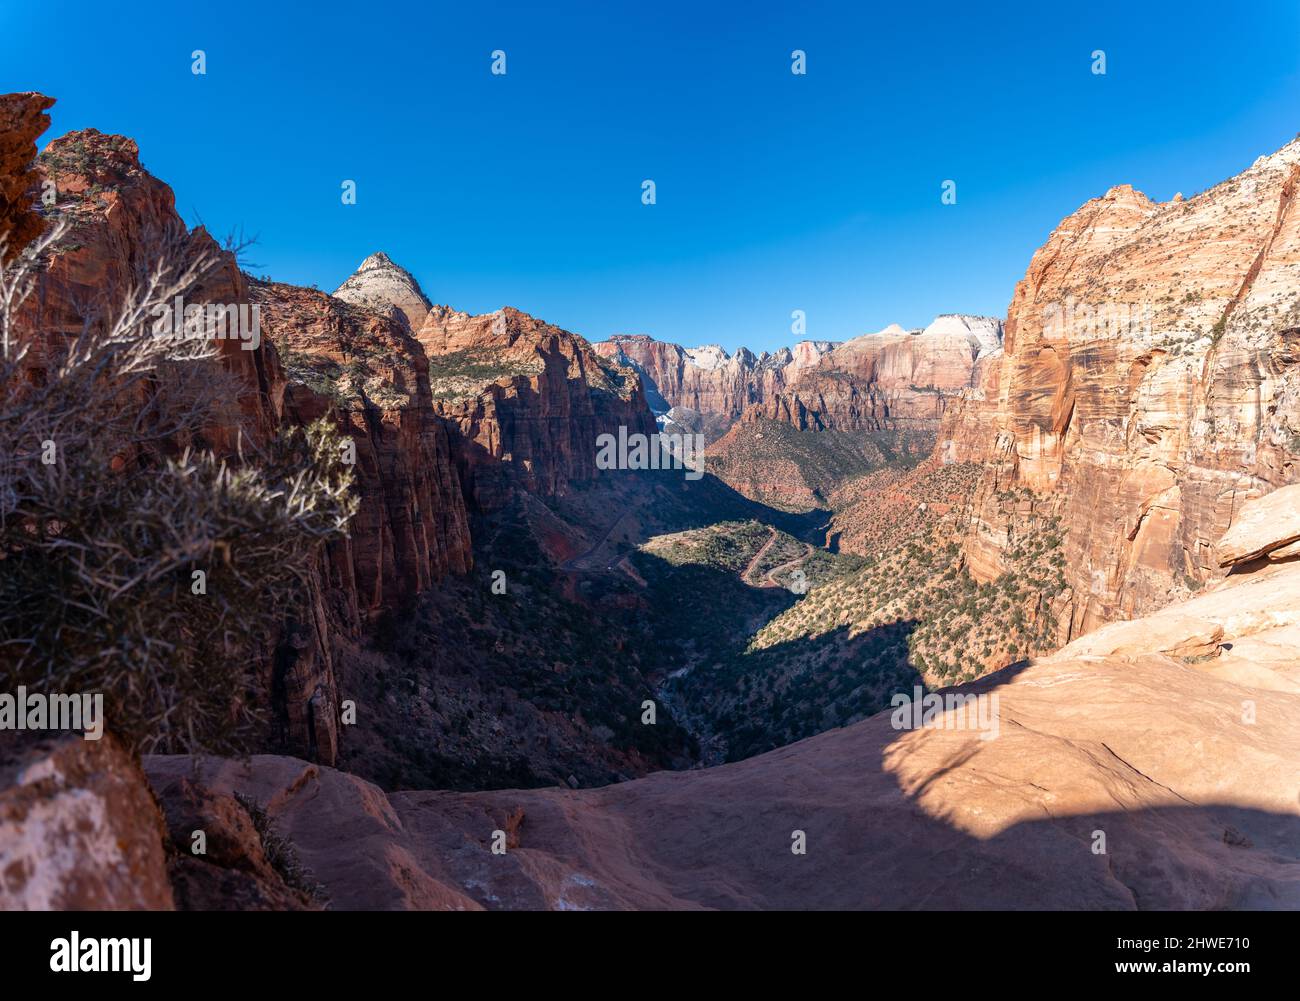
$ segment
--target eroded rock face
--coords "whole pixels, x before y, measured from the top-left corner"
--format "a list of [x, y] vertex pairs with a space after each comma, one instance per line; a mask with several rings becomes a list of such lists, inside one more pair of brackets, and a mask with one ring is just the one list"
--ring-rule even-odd
[[1146, 613], [1221, 575], [1213, 543], [1237, 518], [1243, 503], [1297, 479], [1300, 429], [1300, 215], [1293, 202], [1300, 169], [1300, 141], [1292, 143], [1197, 197], [1158, 204], [1128, 186], [1114, 188], [1065, 219], [1034, 257], [1009, 306], [1003, 354], [981, 373], [980, 385], [948, 412], [938, 449], [945, 460], [989, 464], [967, 553], [985, 578], [999, 571], [1008, 540], [993, 527], [1001, 520], [999, 495], [1027, 487], [1063, 519], [1072, 596], [1063, 639], [1104, 623]]
[[343, 583], [345, 618], [355, 637], [357, 623], [367, 623], [450, 574], [467, 572], [472, 564], [467, 515], [446, 429], [433, 412], [426, 354], [404, 325], [385, 310], [374, 312], [319, 292], [280, 283], [253, 282], [250, 297], [262, 306], [267, 333], [286, 362], [288, 384], [283, 396], [285, 418], [303, 424], [332, 413], [355, 444], [361, 506], [350, 527], [350, 538], [330, 548], [330, 579]]
[[[685, 772], [665, 772], [601, 789], [389, 794], [347, 775], [283, 757], [203, 764], [202, 781], [216, 789], [251, 794], [281, 823], [337, 907], [493, 909], [751, 908], [1288, 909], [1300, 905], [1300, 773], [1299, 687], [1300, 647], [1285, 641], [1300, 621], [1300, 564], [1282, 564], [1229, 580], [1212, 592], [1139, 623], [1119, 642], [1080, 642], [1052, 657], [982, 679], [960, 691], [996, 698], [996, 732], [955, 725], [897, 729], [889, 712], [735, 764]], [[155, 758], [146, 763], [154, 783], [190, 768], [186, 759]], [[506, 832], [507, 854], [489, 850], [496, 830]], [[806, 834], [807, 855], [790, 852], [796, 830]], [[1208, 622], [1213, 637], [1179, 631]], [[1106, 854], [1093, 854], [1101, 832]]]
[[45, 222], [33, 207], [39, 193], [35, 190], [41, 177], [32, 167], [37, 152], [36, 140], [48, 127], [50, 119], [44, 112], [55, 103], [53, 99], [41, 94], [29, 92], [0, 95], [0, 239], [6, 240], [1, 263], [6, 263], [15, 256], [42, 231]]
[[[256, 756], [244, 761], [147, 756], [144, 771], [165, 804], [173, 843], [196, 825], [211, 831], [209, 874], [195, 880], [192, 859], [174, 874], [187, 906], [230, 906], [218, 893], [230, 890], [238, 906], [313, 906], [305, 897], [275, 898], [283, 882], [251, 820], [255, 810], [290, 844], [297, 864], [336, 909], [914, 908], [1119, 909], [1293, 909], [1300, 905], [1300, 734], [1293, 722], [1300, 705], [1300, 563], [1254, 562], [1191, 601], [1084, 637], [1052, 656], [954, 690], [986, 699], [982, 717], [948, 711], [921, 728], [901, 725], [893, 710], [736, 764], [648, 777], [597, 789], [385, 793], [354, 776], [288, 757]], [[0, 891], [7, 906], [92, 906], [110, 891], [115, 906], [169, 906], [163, 870], [163, 826], [137, 774], [113, 746], [72, 739], [6, 758], [0, 774]], [[49, 853], [50, 831], [92, 840], [108, 829], [96, 847]], [[88, 807], [129, 826], [79, 822]], [[807, 854], [790, 852], [801, 835]], [[126, 872], [130, 881], [103, 888]]]
[[435, 412], [449, 423], [457, 463], [472, 506], [483, 511], [500, 507], [516, 488], [545, 496], [563, 492], [569, 484], [596, 476], [597, 439], [603, 433], [653, 434], [657, 430], [635, 371], [600, 357], [583, 338], [510, 307], [477, 317], [435, 305], [417, 336], [428, 355]]
[[94, 742], [75, 736], [20, 743], [5, 733], [6, 743], [0, 750], [0, 910], [172, 910], [173, 896], [167, 873], [162, 820], [139, 766], [109, 734]]
[[732, 357], [716, 346], [690, 350], [642, 336], [619, 336], [595, 346], [604, 355], [628, 363], [644, 376], [652, 407], [661, 399], [660, 410], [679, 405], [706, 414], [720, 414], [732, 419], [784, 421], [804, 430], [882, 430], [911, 425], [933, 426], [943, 414], [949, 397], [977, 384], [981, 364], [1000, 346], [1002, 329], [1000, 320], [952, 314], [939, 317], [923, 330], [907, 331], [897, 325], [842, 343], [809, 340], [757, 358], [743, 347]]
[[[268, 857], [267, 840], [279, 838], [262, 817], [262, 831], [249, 808], [258, 809], [251, 801], [241, 802], [237, 797], [199, 786], [184, 774], [156, 783], [158, 799], [163, 810], [170, 846], [169, 873], [178, 910], [319, 910], [320, 902], [301, 889], [288, 885], [284, 875]], [[282, 869], [290, 860], [280, 859]]]
[[797, 373], [784, 390], [748, 412], [747, 417], [761, 416], [787, 421], [802, 429], [825, 430], [875, 431], [903, 427], [935, 427], [953, 395], [976, 385], [981, 363], [1000, 347], [1001, 323], [995, 319], [947, 314], [920, 331], [907, 331], [895, 324], [876, 334], [863, 335], [835, 347], [812, 366]]
[[[43, 178], [55, 181], [57, 196], [54, 211], [71, 225], [68, 234], [53, 251], [23, 316], [50, 336], [75, 335], [85, 323], [102, 323], [114, 316], [127, 290], [141, 286], [165, 253], [187, 262], [203, 255], [217, 262], [204, 281], [192, 291], [190, 302], [238, 306], [248, 304], [247, 284], [233, 255], [224, 251], [201, 226], [190, 232], [177, 213], [172, 189], [142, 168], [137, 144], [131, 139], [86, 128], [51, 141], [38, 157], [38, 168]], [[238, 339], [220, 340], [216, 364], [236, 382], [232, 397], [219, 402], [212, 424], [205, 431], [206, 444], [222, 452], [235, 452], [241, 432], [256, 441], [266, 440], [278, 425], [277, 407], [284, 382], [276, 353], [262, 345], [256, 350], [243, 350]], [[31, 364], [38, 369], [43, 359], [34, 357]]]
[[1217, 551], [1219, 566], [1226, 567], [1243, 563], [1266, 555], [1271, 559], [1289, 559], [1298, 553], [1295, 545], [1300, 538], [1300, 485], [1291, 485], [1279, 489], [1262, 497], [1246, 501], [1238, 511], [1232, 525], [1219, 541]]
[[701, 414], [738, 418], [750, 405], [762, 402], [781, 389], [793, 374], [811, 365], [834, 346], [830, 341], [801, 341], [793, 349], [785, 348], [772, 354], [765, 352], [757, 356], [743, 347], [732, 356], [716, 345], [689, 349], [641, 335], [619, 335], [592, 346], [602, 356], [631, 367], [642, 376], [650, 406], [660, 414], [674, 407], [683, 407]]
[[[218, 268], [189, 299], [260, 310], [263, 337], [255, 350], [244, 350], [237, 340], [223, 341], [212, 372], [230, 381], [208, 428], [193, 444], [233, 456], [242, 442], [263, 443], [286, 427], [325, 417], [337, 420], [356, 445], [361, 507], [348, 540], [329, 546], [311, 575], [308, 599], [258, 660], [274, 712], [272, 746], [322, 762], [337, 761], [344, 671], [375, 623], [448, 575], [471, 569], [469, 514], [501, 503], [517, 488], [543, 494], [564, 492], [570, 482], [595, 476], [596, 437], [602, 432], [654, 432], [636, 374], [599, 358], [581, 338], [511, 309], [476, 318], [441, 307], [423, 317], [427, 302], [413, 278], [383, 255], [373, 255], [338, 297], [251, 278], [201, 228], [190, 232], [177, 215], [172, 190], [142, 168], [134, 141], [85, 129], [53, 141], [39, 158], [39, 168], [57, 187], [57, 212], [73, 224], [52, 256], [25, 318], [53, 338], [74, 333], [85, 323], [110, 314], [129, 287], [149, 271], [164, 247], [216, 257]], [[28, 361], [37, 371], [46, 361], [37, 350]]]
[[272, 659], [271, 691], [283, 741], [307, 740], [314, 759], [332, 763], [339, 755], [339, 708], [347, 681], [345, 665], [382, 614], [396, 611], [448, 575], [468, 572], [473, 563], [468, 515], [446, 428], [433, 412], [425, 352], [389, 309], [377, 313], [316, 291], [278, 283], [251, 282], [250, 296], [262, 308], [266, 335], [286, 362], [280, 417], [287, 423], [305, 424], [328, 415], [355, 445], [355, 469], [360, 505], [345, 539], [328, 543], [313, 578], [310, 603], [301, 616], [287, 622]]

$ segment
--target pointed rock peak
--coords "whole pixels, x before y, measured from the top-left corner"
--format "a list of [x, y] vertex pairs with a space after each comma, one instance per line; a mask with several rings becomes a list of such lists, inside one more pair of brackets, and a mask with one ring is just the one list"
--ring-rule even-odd
[[389, 316], [405, 324], [411, 332], [419, 331], [432, 307], [415, 278], [406, 270], [393, 262], [385, 252], [379, 251], [365, 258], [355, 272], [334, 292], [335, 296], [353, 304]]
[[385, 252], [379, 251], [367, 257], [356, 270], [359, 272], [385, 267], [391, 267], [404, 272], [404, 269], [399, 268]]

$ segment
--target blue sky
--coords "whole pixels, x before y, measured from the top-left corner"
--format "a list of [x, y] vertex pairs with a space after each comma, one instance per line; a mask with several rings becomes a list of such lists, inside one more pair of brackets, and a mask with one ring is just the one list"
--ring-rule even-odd
[[[791, 342], [790, 312], [805, 310], [809, 338], [843, 339], [888, 325], [922, 326], [940, 311], [1004, 314], [1016, 281], [1059, 219], [1114, 184], [1128, 182], [1158, 199], [1200, 191], [1288, 141], [1300, 130], [1300, 4], [1262, 1], [1241, 17], [1220, 2], [1051, 4], [833, 3], [337, 3], [131, 3], [128, 9], [80, 2], [0, 0], [0, 91], [39, 89], [59, 99], [47, 139], [84, 126], [135, 137], [146, 167], [173, 186], [181, 214], [221, 235], [239, 225], [260, 239], [250, 258], [276, 279], [333, 290], [371, 251], [384, 250], [414, 273], [431, 299], [477, 313], [510, 304], [596, 340], [617, 332], [648, 333], [666, 340], [768, 349]], [[507, 52], [506, 76], [489, 73], [494, 48]], [[340, 203], [342, 180], [357, 181], [357, 205]], [[792, 75], [790, 52], [807, 51], [807, 75]], [[1092, 50], [1106, 50], [1107, 75], [1091, 73]], [[656, 181], [657, 205], [641, 204], [641, 182]], [[941, 184], [956, 181], [957, 204], [941, 205]], [[207, 74], [190, 73], [194, 49], [206, 52]]]

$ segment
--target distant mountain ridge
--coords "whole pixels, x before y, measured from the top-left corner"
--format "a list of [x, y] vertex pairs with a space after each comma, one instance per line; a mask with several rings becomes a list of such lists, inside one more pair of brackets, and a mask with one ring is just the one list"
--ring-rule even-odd
[[977, 384], [981, 365], [1001, 348], [1002, 320], [961, 314], [943, 314], [923, 329], [909, 331], [896, 324], [846, 341], [803, 340], [790, 347], [757, 355], [743, 347], [730, 355], [718, 345], [688, 348], [642, 335], [618, 335], [592, 346], [599, 354], [634, 368], [645, 381], [647, 397], [658, 413], [679, 407], [732, 421], [762, 416], [790, 423], [801, 429], [882, 430], [913, 422], [937, 423], [948, 397]]

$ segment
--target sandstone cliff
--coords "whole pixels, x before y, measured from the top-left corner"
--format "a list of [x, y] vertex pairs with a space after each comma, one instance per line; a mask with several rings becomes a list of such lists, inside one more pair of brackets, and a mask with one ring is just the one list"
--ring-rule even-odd
[[386, 312], [376, 313], [320, 292], [279, 283], [251, 282], [250, 298], [262, 307], [267, 333], [283, 360], [287, 382], [282, 398], [285, 418], [302, 424], [332, 413], [357, 446], [356, 467], [362, 504], [351, 525], [351, 538], [331, 555], [331, 579], [342, 584], [349, 620], [369, 622], [382, 610], [392, 609], [450, 573], [466, 573], [472, 562], [467, 516], [446, 429], [433, 412], [427, 357], [401, 321]]
[[1064, 520], [1071, 595], [1063, 639], [1108, 621], [1140, 616], [1219, 577], [1211, 543], [1234, 521], [1243, 502], [1299, 478], [1300, 430], [1300, 215], [1293, 202], [1300, 169], [1300, 142], [1293, 142], [1232, 178], [1190, 199], [1156, 203], [1128, 186], [1115, 187], [1066, 218], [1034, 256], [1008, 310], [1004, 354], [990, 358], [979, 386], [947, 414], [938, 450], [945, 460], [988, 464], [967, 550], [973, 567], [986, 579], [999, 572], [1008, 543], [1003, 502], [1012, 491], [1029, 490], [1038, 504]]
[[[333, 908], [503, 909], [734, 908], [914, 908], [1283, 909], [1299, 907], [1300, 734], [1292, 723], [1300, 707], [1300, 560], [1279, 553], [1293, 542], [1294, 524], [1274, 530], [1260, 501], [1244, 505], [1242, 523], [1257, 526], [1226, 537], [1216, 550], [1235, 572], [1194, 601], [1084, 636], [1056, 655], [992, 675], [959, 691], [996, 698], [996, 730], [959, 727], [951, 709], [931, 726], [898, 729], [890, 711], [734, 765], [653, 776], [599, 789], [385, 793], [354, 776], [288, 757], [256, 756], [246, 762], [155, 756], [144, 760], [149, 781], [163, 798], [169, 828], [190, 829], [192, 816], [222, 834], [216, 872], [171, 872], [184, 905], [229, 906], [212, 888], [234, 884], [246, 906], [304, 906], [265, 865], [242, 813], [267, 815]], [[163, 868], [168, 838], [139, 773], [112, 745], [74, 740], [0, 762], [0, 864], [9, 875], [4, 906], [171, 906]], [[507, 854], [492, 854], [493, 831], [505, 832]], [[807, 854], [790, 852], [794, 831], [806, 834]], [[1300, 487], [1290, 487], [1281, 499], [1295, 505]]]
[[384, 252], [378, 252], [366, 258], [354, 273], [332, 294], [337, 298], [357, 306], [384, 314], [404, 325], [408, 332], [419, 330], [430, 310], [431, 304], [414, 278], [409, 272], [397, 265]]
[[840, 344], [789, 380], [783, 391], [747, 411], [746, 420], [762, 416], [791, 423], [800, 429], [821, 430], [875, 431], [904, 427], [933, 427], [944, 414], [948, 401], [955, 395], [977, 384], [981, 365], [999, 349], [1002, 331], [999, 320], [946, 314], [919, 331], [906, 331], [897, 325]]
[[650, 405], [659, 413], [674, 407], [684, 407], [699, 413], [736, 419], [750, 404], [763, 401], [784, 386], [786, 380], [831, 349], [831, 341], [801, 341], [794, 349], [784, 348], [772, 354], [765, 352], [757, 356], [743, 347], [732, 356], [716, 345], [689, 349], [641, 335], [617, 335], [607, 341], [599, 342], [593, 346], [601, 355], [633, 368], [643, 377]]
[[64, 735], [43, 740], [7, 732], [0, 737], [0, 873], [0, 910], [173, 910], [173, 890], [168, 880], [163, 821], [138, 762], [111, 735], [94, 742]]
[[434, 306], [416, 336], [428, 354], [435, 411], [450, 425], [457, 462], [472, 505], [481, 510], [499, 508], [515, 488], [546, 496], [563, 492], [569, 484], [595, 478], [598, 435], [626, 427], [629, 433], [653, 434], [656, 430], [639, 378], [630, 367], [600, 357], [583, 338], [510, 307], [476, 317], [444, 306]]

